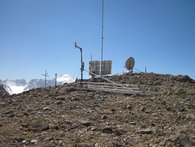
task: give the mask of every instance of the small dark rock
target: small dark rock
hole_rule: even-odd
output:
[[[180,147],[181,146],[187,147],[192,145],[192,143],[188,135],[183,133],[181,133],[178,137],[177,143]]]
[[[13,113],[13,111],[7,111],[2,114],[8,115]]]
[[[32,122],[29,127],[29,130],[36,131],[34,132],[44,131],[49,129],[49,127],[48,123],[45,122],[41,120],[36,120]]]
[[[21,137],[15,136],[13,139],[17,142],[21,142],[25,139],[22,137]]]
[[[114,108],[112,108],[111,111],[114,112],[117,110]]]
[[[62,101],[59,101],[55,102],[55,104],[60,105],[62,104]]]
[[[117,129],[116,129],[114,133],[119,136],[122,135],[126,134],[127,131],[123,130],[125,129],[119,128]]]
[[[71,100],[74,101],[79,101],[79,98],[75,97],[72,97]]]
[[[24,117],[25,116],[29,116],[30,115],[26,112],[23,112]]]
[[[112,127],[108,126],[106,126],[106,127],[102,129],[103,134],[104,133],[108,133],[109,134],[113,133],[113,131]]]
[[[140,111],[145,111],[145,107],[143,106],[141,106],[140,109]]]
[[[94,125],[90,122],[86,120],[80,120],[79,122],[83,125],[87,127]]]
[[[127,105],[126,108],[127,109],[131,110],[132,108],[132,106],[131,105]]]
[[[8,113],[7,117],[14,117],[16,115],[13,113],[9,114]]]
[[[59,130],[59,126],[56,124],[50,123],[49,126],[50,130],[51,129]]]
[[[25,128],[28,128],[29,124],[30,123],[22,123],[21,126]]]
[[[73,124],[73,121],[69,120],[64,120],[64,123],[69,125]]]
[[[102,119],[106,119],[108,117],[106,115],[102,115],[101,118]]]

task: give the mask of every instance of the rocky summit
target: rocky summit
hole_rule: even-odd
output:
[[[143,95],[135,94],[131,95],[114,93],[108,92],[80,90],[76,88],[79,83],[65,84],[62,86],[35,89],[17,95],[13,95],[4,97],[0,96],[0,147],[9,146],[22,146],[53,147],[57,146],[78,147],[125,147],[130,146],[145,147],[155,147],[162,146],[171,147],[175,146],[182,147],[188,147],[195,146],[195,81],[187,76],[178,76],[155,74],[134,74],[126,73],[126,74],[108,77],[111,80],[120,84],[136,84],[140,86],[140,90],[144,91],[149,94]],[[103,82],[99,78],[93,82]]]

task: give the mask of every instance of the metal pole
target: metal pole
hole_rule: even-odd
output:
[[[101,43],[101,55],[100,68],[100,74],[102,77],[102,66],[103,56],[103,52],[104,44],[103,46],[104,40],[104,31],[103,33],[104,25],[104,0],[102,0],[102,30]]]
[[[76,41],[75,44],[75,48],[76,48],[80,49],[81,55],[81,68],[80,66],[81,74],[81,81],[83,81],[83,77],[84,65],[82,51],[83,49],[81,47],[77,46]]]
[[[46,72],[45,74],[45,89],[46,87]]]
[[[45,89],[47,84],[47,79],[46,79],[48,75],[47,71],[44,72],[46,73],[41,75],[45,76]]]
[[[55,73],[55,88],[57,85],[57,73]]]
[[[92,60],[92,54],[91,52],[90,56],[91,62]]]
[[[81,56],[81,81],[83,81],[83,69],[84,71],[83,67],[84,69],[83,65],[84,67],[83,62],[83,61],[82,48],[80,48]]]

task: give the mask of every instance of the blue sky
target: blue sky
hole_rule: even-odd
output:
[[[94,60],[100,59],[101,39],[101,0],[0,0],[0,79],[16,79],[23,78],[27,79],[38,78],[44,78],[40,75],[47,69],[51,79],[57,72],[59,76],[66,73],[79,78],[80,74],[80,54],[79,50],[74,48],[74,41],[83,48],[84,59],[85,63],[85,67],[87,70],[91,52]],[[195,79],[195,0],[105,0],[104,31],[104,59],[108,59],[113,61],[113,67],[112,74],[116,74],[125,71],[124,65],[125,61],[129,56],[133,56],[136,61],[135,68],[143,71],[146,65],[149,72],[178,75],[178,74],[187,75]],[[85,73],[85,78],[88,78],[88,73]]]

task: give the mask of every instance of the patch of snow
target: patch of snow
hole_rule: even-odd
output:
[[[9,86],[5,85],[3,85],[5,90],[11,95],[13,94],[13,93]]]
[[[66,83],[70,83],[74,82],[76,78],[71,77],[69,74],[65,74],[57,78],[57,82]]]
[[[24,90],[26,86],[10,86],[12,85],[9,86],[12,92],[12,94],[18,94],[24,92]]]

